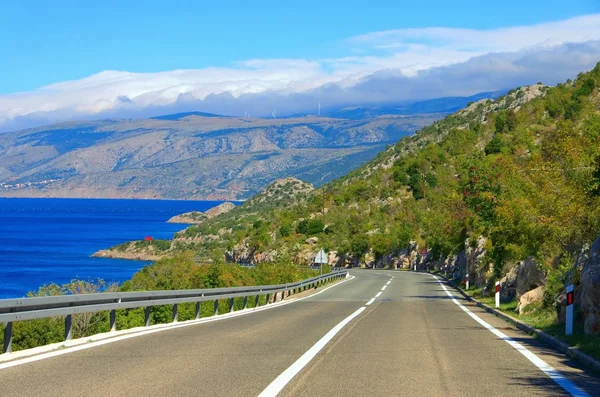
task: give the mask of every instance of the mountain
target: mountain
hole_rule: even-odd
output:
[[[351,119],[362,119],[376,117],[382,115],[405,115],[416,114],[439,113],[452,113],[467,106],[471,103],[485,99],[495,99],[505,94],[509,90],[498,90],[500,91],[485,92],[466,97],[447,97],[415,102],[398,106],[362,107],[351,107],[332,110],[324,113],[328,117]]]
[[[350,120],[321,117],[274,119],[245,119],[194,112],[137,120],[103,120],[95,122],[72,122],[0,134],[0,196],[63,197],[165,198],[176,199],[246,199],[277,178],[294,176],[318,185],[340,176],[372,158],[386,146],[444,116],[439,114],[399,116],[382,116],[365,120]]]
[[[303,194],[280,199],[285,192],[275,185],[230,211],[177,234],[170,246],[169,256],[181,250],[193,250],[197,258],[236,262],[292,262],[306,265],[322,247],[329,252],[329,263],[339,265],[394,266],[446,272],[459,284],[468,274],[477,294],[484,296],[493,290],[496,280],[500,280],[501,300],[518,308],[512,314],[528,313],[533,325],[541,324],[553,333],[564,318],[566,284],[575,284],[580,333],[599,334],[600,280],[600,169],[600,62],[594,69],[555,87],[536,85],[518,88],[495,100],[483,99],[403,139],[361,167],[317,189],[305,189]],[[154,266],[166,266],[162,261]]]

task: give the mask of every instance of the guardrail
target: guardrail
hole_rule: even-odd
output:
[[[47,297],[36,297],[0,300],[0,322],[5,323],[3,352],[8,353],[12,351],[12,335],[13,322],[20,321],[65,316],[65,340],[72,340],[72,315],[104,311],[110,311],[110,331],[116,331],[116,309],[145,308],[145,326],[150,326],[150,310],[151,306],[173,305],[173,322],[177,321],[179,303],[196,303],[195,310],[196,319],[200,319],[200,302],[215,300],[215,315],[219,314],[219,300],[229,299],[229,308],[230,312],[234,311],[234,298],[244,297],[243,307],[247,309],[248,297],[255,296],[255,307],[259,307],[259,297],[266,294],[266,304],[268,304],[272,295],[276,301],[277,294],[281,293],[281,298],[311,288],[315,288],[328,281],[345,277],[348,271],[343,270],[329,273],[298,282],[278,285],[222,288],[186,290],[169,290],[134,292],[103,293],[68,295]]]

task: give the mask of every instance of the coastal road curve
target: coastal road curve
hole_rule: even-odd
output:
[[[0,396],[259,396],[350,396],[462,396],[466,395],[499,396],[533,395],[537,396],[600,395],[600,378],[580,368],[577,364],[463,299],[460,295],[428,274],[399,271],[351,270],[353,277],[318,294],[280,306],[235,317],[153,333],[16,366],[0,369]]]

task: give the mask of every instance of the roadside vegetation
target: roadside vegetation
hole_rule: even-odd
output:
[[[104,292],[187,289],[283,284],[302,280],[317,276],[319,272],[307,267],[297,267],[284,258],[275,263],[258,265],[254,269],[221,262],[210,265],[199,265],[195,263],[191,254],[187,253],[176,257],[157,261],[154,265],[143,268],[130,280],[121,285],[107,283],[101,279],[93,280],[75,280],[63,285],[52,284],[43,286],[37,291],[28,293],[30,297]],[[13,351],[26,349],[64,341],[64,317],[15,322],[13,326]],[[110,331],[109,312],[98,312],[72,315],[73,338],[79,338]],[[144,326],[144,308],[117,310],[116,322],[118,330]],[[172,322],[172,306],[166,305],[151,307],[151,325]],[[179,304],[178,313],[178,322],[195,318],[195,303]],[[214,315],[214,301],[201,302],[201,317],[209,317]],[[219,313],[229,313],[229,303],[225,300],[219,300]],[[235,310],[243,309],[243,298],[235,298]],[[3,330],[4,324],[0,324],[0,347],[3,342]],[[260,296],[259,305],[266,304],[266,296]],[[254,307],[255,299],[248,299],[248,308]],[[323,272],[329,272],[330,268],[325,268]]]

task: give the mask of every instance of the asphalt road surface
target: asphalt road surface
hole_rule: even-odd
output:
[[[260,395],[305,396],[537,396],[600,395],[600,377],[582,369],[572,361],[468,302],[450,288],[446,288],[430,275],[410,272],[369,270],[350,272],[354,277],[322,292],[284,305],[231,318],[158,332],[8,368],[0,369],[0,396],[256,396]]]

